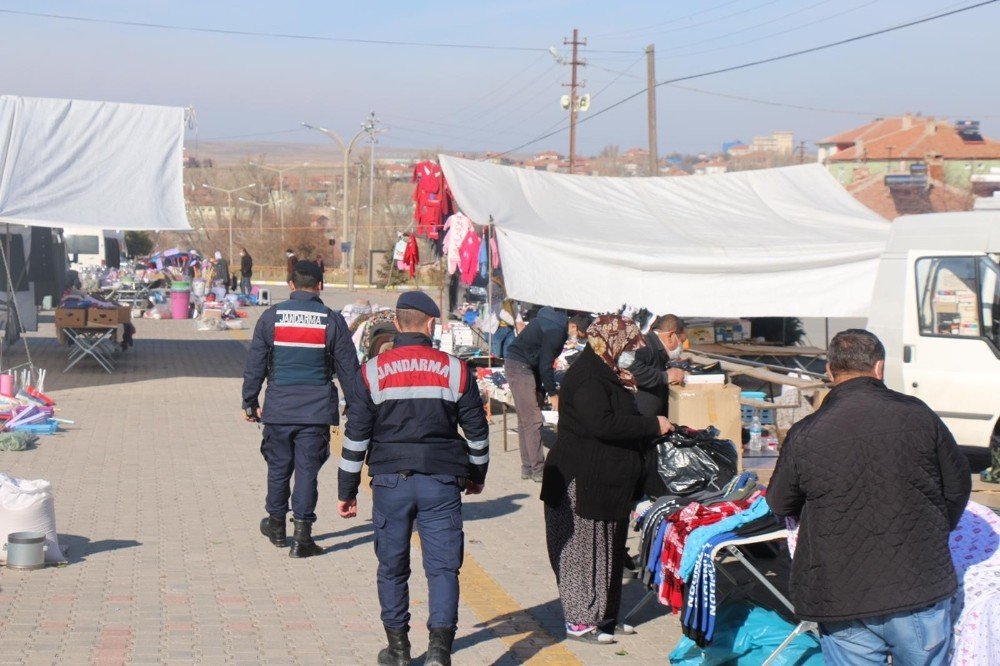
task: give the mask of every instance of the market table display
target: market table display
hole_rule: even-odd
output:
[[[115,366],[112,358],[119,326],[127,324],[131,321],[131,307],[114,304],[107,307],[57,307],[55,318],[57,337],[60,342],[67,344],[69,349],[68,362],[64,372],[68,371],[83,359],[89,357],[95,360],[106,372],[111,373]]]

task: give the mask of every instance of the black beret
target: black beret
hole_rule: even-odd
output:
[[[314,278],[319,281],[323,281],[323,273],[317,264],[311,261],[303,260],[298,260],[294,266],[294,271]]]
[[[397,300],[396,309],[409,309],[419,311],[431,317],[439,318],[441,314],[438,306],[432,298],[422,291],[413,290],[402,293]]]

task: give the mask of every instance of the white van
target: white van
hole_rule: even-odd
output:
[[[994,436],[1000,438],[1000,269],[997,260],[1000,250],[1000,210],[902,216],[894,221],[885,253],[881,259],[867,325],[886,345],[886,383],[890,388],[921,398],[941,416],[961,446],[986,447]]]
[[[79,270],[104,266],[110,268],[118,268],[125,254],[124,233],[120,231],[108,230],[99,230],[83,227],[63,227],[63,236],[70,269]]]

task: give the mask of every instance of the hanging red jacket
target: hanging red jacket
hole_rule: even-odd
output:
[[[407,243],[403,256],[402,262],[406,267],[409,273],[410,278],[414,277],[416,272],[416,268],[419,262],[419,252],[415,235],[411,235]]]
[[[417,224],[416,235],[422,235],[435,240],[439,237],[441,228],[445,219],[455,211],[449,188],[439,165],[432,161],[424,161],[415,165],[411,182],[416,183],[413,198],[415,203],[414,218]]]

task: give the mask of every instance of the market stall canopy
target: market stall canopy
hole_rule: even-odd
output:
[[[183,158],[184,108],[87,101],[0,96],[0,222],[49,227],[77,226],[121,230],[189,230],[183,195]]]
[[[495,224],[506,288],[511,299],[595,312],[614,311],[626,303],[663,313],[710,317],[757,316],[841,317],[865,316],[870,304],[879,257],[885,248],[891,224],[858,202],[819,164],[695,177],[629,178],[572,176],[497,165],[441,155],[441,165],[460,208],[478,224]]]

